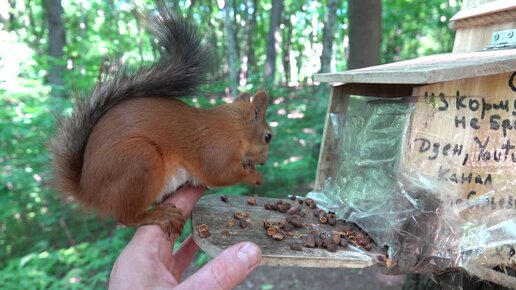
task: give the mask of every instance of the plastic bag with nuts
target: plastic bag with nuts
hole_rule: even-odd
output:
[[[494,121],[502,123],[498,116],[488,98],[475,98],[479,105],[486,104],[483,111],[464,108],[460,105],[469,103],[459,96],[445,97],[382,99],[366,97],[350,96],[347,112],[329,115],[329,119],[334,137],[332,141],[340,148],[340,152],[331,152],[339,161],[334,176],[329,176],[321,190],[312,192],[306,196],[314,199],[319,207],[336,212],[338,216],[357,224],[377,243],[388,248],[389,263],[386,272],[395,273],[433,272],[437,270],[453,267],[516,265],[516,197],[513,193],[514,174],[516,166],[516,145],[510,140],[516,140],[516,131],[509,130],[504,133],[491,127]],[[483,135],[470,126],[470,121],[482,128]],[[354,236],[357,244],[364,242],[365,236]],[[328,222],[328,216],[320,216],[322,222]],[[510,107],[516,111],[516,105],[510,101]]]

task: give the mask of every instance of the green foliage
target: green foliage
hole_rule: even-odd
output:
[[[56,62],[66,67],[64,91],[69,92],[87,92],[96,80],[98,71],[106,56],[134,65],[154,60],[160,52],[154,39],[147,34],[131,12],[131,6],[125,1],[63,1],[66,40],[64,60],[51,59],[46,55],[48,30],[42,1],[5,1],[14,18],[7,20],[0,15],[0,115],[0,281],[1,289],[38,289],[101,288],[106,286],[112,264],[134,231],[130,229],[118,229],[111,219],[99,220],[93,213],[85,213],[75,205],[53,191],[50,186],[49,155],[45,145],[54,133],[54,115],[68,114],[72,107],[72,100],[49,97],[50,87],[45,83],[49,64]],[[294,193],[302,195],[309,191],[314,181],[328,98],[327,94],[308,83],[313,74],[324,26],[326,1],[305,1],[285,0],[285,12],[282,20],[283,38],[291,31],[291,42],[288,51],[279,51],[277,64],[281,66],[280,57],[288,56],[298,64],[289,81],[280,66],[277,79],[285,84],[289,82],[297,87],[277,86],[267,88],[272,98],[267,117],[274,133],[269,160],[261,170],[265,177],[265,185],[254,188],[242,185],[212,190],[214,194],[254,195],[280,197]],[[384,0],[383,62],[416,57],[421,55],[451,50],[452,36],[446,22],[457,10],[452,1]],[[256,1],[259,5],[254,8],[251,0],[231,2],[236,26],[240,58],[251,51],[255,58],[248,66],[248,77],[239,89],[252,92],[261,89],[271,1]],[[176,10],[198,23],[212,45],[217,64],[211,76],[218,80],[203,88],[212,97],[187,100],[194,106],[205,107],[223,103],[226,89],[225,31],[223,17],[215,1],[180,1],[174,1]],[[337,11],[337,31],[334,49],[337,70],[345,69],[347,22],[347,3],[343,0]],[[252,32],[253,40],[250,47],[246,46],[252,9],[256,9],[256,24]],[[201,265],[209,259],[205,254],[198,254],[196,264]],[[152,1],[142,1],[139,6],[145,8],[152,7]],[[178,243],[187,236],[190,230],[185,230]]]

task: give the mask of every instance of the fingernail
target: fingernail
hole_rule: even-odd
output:
[[[253,267],[260,261],[261,257],[261,251],[256,245],[249,243],[245,243],[240,249],[238,253],[237,252],[237,256],[244,265],[249,269]]]

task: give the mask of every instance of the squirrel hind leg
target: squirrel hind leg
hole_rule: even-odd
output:
[[[173,234],[181,234],[183,227],[185,223],[185,219],[182,214],[181,210],[174,205],[170,203],[162,203],[150,209],[149,209],[135,219],[125,224],[129,226],[135,226],[152,225],[152,224],[160,226],[163,232],[168,235],[168,238],[171,238]]]

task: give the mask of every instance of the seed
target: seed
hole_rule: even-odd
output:
[[[304,237],[304,242],[305,246],[311,248],[315,247],[315,240],[313,236],[309,235],[308,235]]]
[[[272,206],[270,202],[266,202],[264,205],[264,208],[267,210],[271,210],[272,208]]]
[[[280,233],[279,232],[274,234],[273,233],[272,238],[275,240],[283,240],[284,238],[284,236]]]
[[[304,199],[298,199],[298,203],[301,205],[302,205],[304,201],[302,200]]]
[[[327,221],[328,224],[334,226],[336,224],[337,220],[336,218],[331,216],[332,215],[329,215]]]
[[[300,251],[303,249],[303,244],[302,244],[299,242],[293,242],[291,243],[290,244],[290,248],[291,250]]]
[[[249,221],[243,218],[241,219],[239,219],[239,224],[241,228],[247,228],[249,225]]]
[[[341,236],[339,232],[335,231],[332,231],[331,235],[331,239],[333,243],[338,244],[340,241]]]
[[[357,245],[356,241],[356,237],[351,235],[352,236],[348,236],[347,238],[349,243],[352,243],[353,245]]]
[[[372,250],[372,245],[370,244],[366,244],[362,246],[364,247],[363,248],[368,251]]]
[[[230,235],[230,232],[226,229],[224,229],[221,231],[222,235],[223,235],[227,237],[231,236]]]
[[[227,195],[221,195],[220,197],[221,201],[226,202],[228,202],[229,198]]]
[[[283,201],[282,200],[278,200],[276,203],[276,205],[284,204],[283,203]]]
[[[345,238],[341,238],[340,241],[340,245],[345,248],[348,247],[348,240]]]
[[[283,203],[283,204],[288,211],[292,206],[290,203],[286,202]]]
[[[247,199],[247,203],[250,205],[255,205],[257,201],[255,197],[250,197]]]
[[[200,238],[204,239],[210,236],[210,232],[208,226],[205,224],[201,224],[198,229],[199,235]]]
[[[320,215],[319,217],[319,221],[324,224],[326,224],[328,221],[327,217],[323,215]]]
[[[231,227],[235,225],[235,221],[236,220],[232,219],[228,221],[227,224],[228,227]]]
[[[272,224],[269,220],[265,219],[263,221],[264,228],[267,229],[271,227],[272,225]]]
[[[304,201],[305,204],[309,206],[312,202],[313,204],[313,199],[311,198],[306,198]]]
[[[335,243],[330,242],[327,246],[328,247],[326,247],[329,252],[336,252],[337,250],[337,244]]]
[[[317,207],[315,202],[312,202],[309,207],[311,208],[309,209],[315,209]]]
[[[295,195],[291,195],[290,198],[293,202],[294,201],[296,200],[296,196]]]

